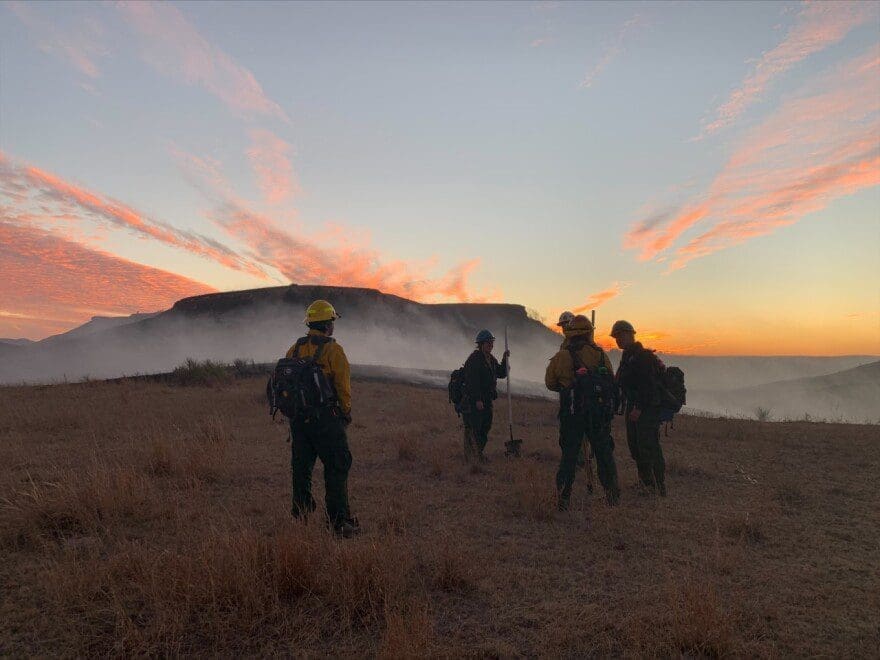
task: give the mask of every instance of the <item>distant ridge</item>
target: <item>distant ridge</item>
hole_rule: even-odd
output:
[[[689,403],[696,407],[705,407],[751,417],[755,417],[759,408],[766,410],[770,419],[776,420],[810,418],[816,420],[838,421],[843,420],[872,423],[880,423],[880,360],[828,375],[772,382],[753,387],[711,392],[696,392]]]

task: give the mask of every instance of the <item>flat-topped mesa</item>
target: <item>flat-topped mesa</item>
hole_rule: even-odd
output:
[[[518,325],[532,321],[523,305],[503,303],[420,303],[370,288],[314,285],[293,285],[207,294],[185,298],[175,303],[170,311],[171,315],[200,316],[215,316],[258,308],[269,307],[296,314],[317,298],[331,301],[344,319],[361,319],[379,317],[384,314],[420,314],[444,319],[455,318],[478,325],[501,324]]]
[[[292,284],[285,286],[271,287],[238,291],[206,294],[181,299],[174,304],[171,311],[189,314],[217,314],[255,306],[300,306],[304,308],[315,299],[327,299],[333,301],[335,305],[345,307],[345,303],[355,303],[359,306],[373,302],[392,300],[402,304],[415,305],[419,304],[411,301],[370,288]]]

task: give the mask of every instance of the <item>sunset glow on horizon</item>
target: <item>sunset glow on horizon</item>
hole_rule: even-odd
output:
[[[165,310],[183,296],[294,283],[368,287],[422,302],[510,302],[537,311],[551,330],[561,311],[597,315],[597,342],[611,348],[610,325],[621,317],[633,322],[645,344],[666,352],[714,355],[880,355],[880,4],[871,2],[680,3],[160,3],[52,3],[0,2],[0,259],[0,337],[38,339],[71,329],[95,316]]]

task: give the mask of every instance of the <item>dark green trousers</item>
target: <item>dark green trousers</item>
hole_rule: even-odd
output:
[[[636,463],[639,477],[642,484],[649,487],[662,487],[665,483],[665,463],[659,437],[660,422],[659,417],[659,408],[651,407],[642,410],[638,422],[633,423],[629,419],[630,408],[626,412],[626,422],[627,440],[631,456]]]
[[[615,499],[619,493],[619,489],[616,465],[613,454],[614,446],[609,424],[590,426],[582,415],[565,415],[560,416],[560,445],[562,454],[556,477],[556,486],[562,498],[569,499],[576,472],[578,459],[585,435],[589,440],[596,461],[599,480],[608,495]]]
[[[352,461],[345,428],[339,418],[328,415],[318,420],[291,422],[291,465],[293,490],[292,497],[292,515],[297,516],[306,515],[315,510],[316,504],[311,493],[312,475],[316,459],[320,457],[324,470],[326,514],[334,526],[350,519],[347,480]]]
[[[462,414],[464,425],[464,446],[466,458],[482,455],[485,448],[488,442],[488,435],[491,429],[493,421],[493,409],[490,404],[481,411],[474,409]]]

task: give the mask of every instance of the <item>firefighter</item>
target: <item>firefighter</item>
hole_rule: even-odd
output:
[[[325,483],[325,500],[328,524],[335,533],[343,537],[350,537],[360,532],[357,520],[350,514],[347,483],[352,460],[347,437],[347,428],[351,422],[351,398],[350,365],[343,349],[333,338],[334,325],[339,316],[333,306],[325,300],[317,300],[307,307],[305,322],[308,327],[307,335],[299,339],[287,353],[287,358],[313,357],[320,369],[330,390],[327,405],[306,416],[291,419],[292,514],[296,517],[307,515],[316,509],[316,505],[311,492],[312,473],[317,457],[322,461]]]
[[[593,340],[593,326],[584,315],[578,315],[566,326],[565,333],[568,344],[552,357],[546,371],[545,382],[547,388],[560,394],[560,445],[562,453],[556,479],[559,510],[568,510],[579,455],[585,435],[589,440],[596,458],[599,479],[605,491],[606,503],[611,506],[618,504],[620,495],[616,466],[613,455],[614,444],[611,434],[611,424],[614,408],[614,388],[612,367],[608,356]],[[601,394],[597,394],[596,384],[604,387]],[[586,383],[589,378],[590,387],[580,387],[578,383]]]
[[[486,462],[484,453],[493,419],[493,404],[497,396],[497,379],[507,377],[509,351],[505,351],[501,363],[492,354],[495,338],[490,331],[484,329],[478,333],[475,340],[476,348],[466,360],[463,369],[463,399],[462,406],[465,436],[464,443],[466,460],[476,459]]]

